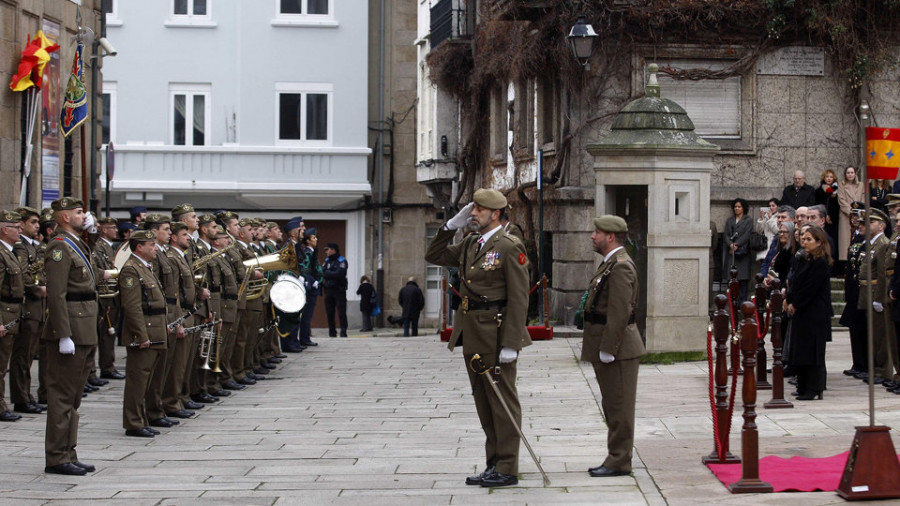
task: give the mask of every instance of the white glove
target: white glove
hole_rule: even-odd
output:
[[[314,281],[312,286],[313,286],[314,289],[317,289],[319,285],[319,283],[318,281]]]
[[[873,303],[873,307],[876,312],[879,313],[883,312],[884,308],[882,303],[876,301],[874,302]]]
[[[602,363],[612,363],[615,359],[616,358],[612,355],[602,351],[600,351],[599,354],[599,358]]]
[[[471,212],[474,207],[474,201],[465,206],[452,218],[447,222],[446,227],[449,230],[457,230],[465,227],[468,222]]]
[[[502,364],[514,362],[518,356],[518,351],[510,348],[502,347],[499,356],[499,362]]]
[[[84,229],[90,233],[96,233],[96,229],[95,227],[96,221],[94,217],[89,210],[85,215],[84,225]]]
[[[75,355],[75,345],[70,337],[64,337],[59,340],[59,350],[60,354],[67,355]]]

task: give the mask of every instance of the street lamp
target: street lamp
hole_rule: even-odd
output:
[[[584,68],[589,68],[588,62],[593,50],[594,41],[598,36],[591,25],[586,22],[584,14],[579,16],[575,24],[571,29],[568,38],[574,55]]]

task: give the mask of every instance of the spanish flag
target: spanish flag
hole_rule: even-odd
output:
[[[56,51],[60,48],[56,43],[45,36],[42,31],[38,31],[34,39],[28,43],[22,53],[22,57],[16,73],[12,78],[10,84],[11,91],[24,91],[33,85],[40,90],[45,65],[50,61],[50,53]]]
[[[866,127],[867,179],[885,179],[892,180],[896,179],[900,168],[900,129],[894,128],[884,128]]]

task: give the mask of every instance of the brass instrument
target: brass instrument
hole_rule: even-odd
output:
[[[218,330],[218,322],[201,331],[199,355],[204,362],[201,368],[205,370],[210,370],[214,372],[221,372],[219,366],[222,338]],[[215,315],[213,312],[212,317],[215,323]],[[210,367],[210,363],[214,363],[214,367]]]
[[[114,298],[119,294],[117,284],[117,279],[121,269],[110,269],[101,271],[103,273],[109,273],[108,279],[104,280],[98,280],[97,285],[99,296],[101,298]]]
[[[238,299],[242,298],[246,293],[246,300],[253,300],[262,296],[268,284],[268,280],[264,277],[255,280],[251,279],[253,271],[259,270],[263,272],[276,271],[290,271],[296,274],[298,270],[298,260],[294,248],[288,247],[274,253],[249,259],[244,261],[243,265],[248,269],[238,293]]]
[[[208,263],[214,259],[226,253],[230,249],[234,247],[235,243],[236,242],[232,242],[223,248],[202,257],[193,262],[191,266],[193,272],[197,272],[202,269],[205,268]]]
[[[30,276],[34,277],[34,284],[36,285],[40,284],[40,277],[44,267],[45,261],[43,257],[37,260],[33,263],[29,264],[25,269],[25,273]]]

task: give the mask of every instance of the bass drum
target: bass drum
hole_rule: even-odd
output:
[[[271,286],[269,295],[272,306],[273,316],[276,322],[278,332],[281,337],[286,337],[299,326],[301,312],[306,303],[305,286],[301,280],[289,274],[281,274]]]

